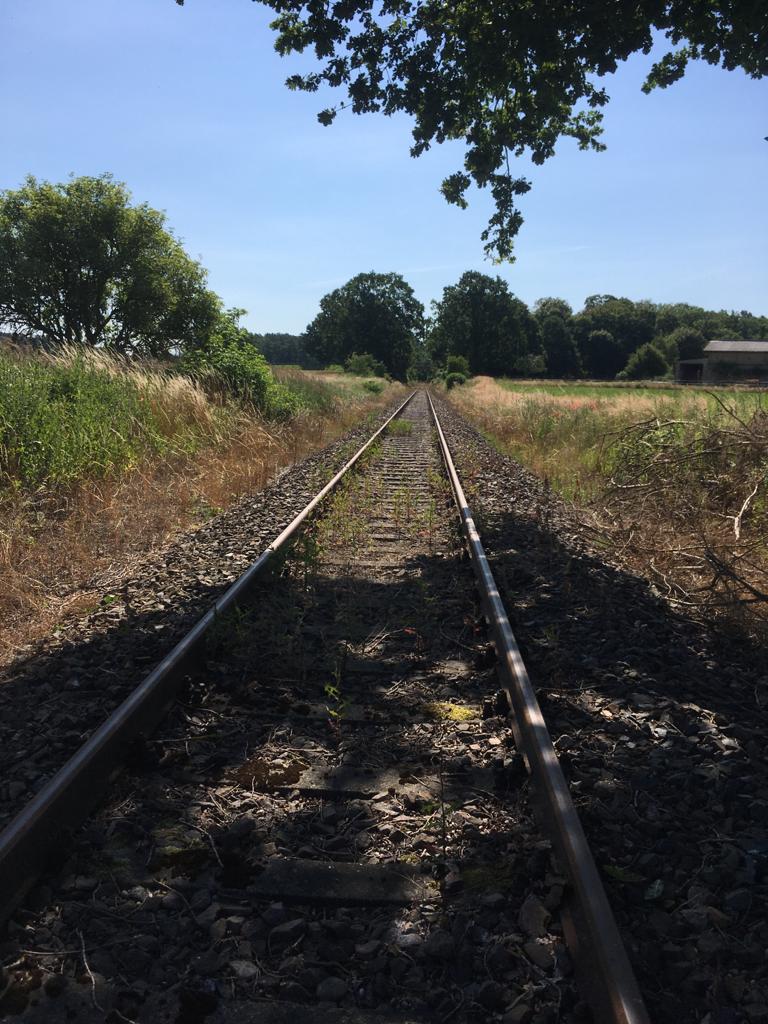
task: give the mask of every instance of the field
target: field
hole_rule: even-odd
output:
[[[0,353],[0,662],[13,654],[20,644],[54,626],[61,617],[91,607],[97,594],[122,574],[132,559],[164,544],[178,531],[194,528],[243,495],[261,488],[282,467],[327,443],[395,395],[398,386],[385,384],[379,393],[370,392],[361,378],[311,377],[294,368],[283,368],[275,376],[290,393],[297,411],[289,420],[268,420],[239,403],[209,394],[199,382],[159,366],[130,364],[97,353],[65,352],[53,357],[33,357],[12,349]]]
[[[768,506],[766,502],[766,468],[768,464],[768,393],[751,391],[514,382],[480,377],[450,392],[452,401],[500,448],[534,471],[555,491],[584,510],[584,520],[594,542],[614,550],[627,563],[650,578],[661,592],[689,606],[740,619],[762,615],[768,591]]]
[[[757,391],[716,390],[647,386],[582,385],[570,383],[515,382],[478,376],[467,386],[452,393],[456,403],[514,455],[548,481],[561,495],[578,501],[597,496],[615,471],[616,449],[624,432],[644,423],[663,425],[680,437],[733,426],[762,415],[768,408],[768,393]]]

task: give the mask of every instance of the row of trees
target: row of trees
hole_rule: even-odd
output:
[[[396,378],[427,376],[451,357],[462,357],[473,374],[611,379],[617,376],[636,378],[663,376],[679,358],[697,358],[709,339],[768,338],[768,318],[745,312],[717,312],[686,304],[658,304],[607,295],[588,296],[582,310],[576,313],[564,299],[550,297],[537,300],[532,309],[511,293],[504,279],[469,270],[454,284],[445,288],[441,299],[433,303],[430,317],[400,274],[362,273],[321,299],[320,311],[303,336],[305,350],[323,364],[345,363],[353,353],[367,351]]]
[[[22,188],[0,194],[0,327],[36,334],[50,343],[100,344],[115,351],[162,358],[181,354],[196,365],[207,360],[232,368],[255,358],[257,352],[272,363],[297,363],[308,368],[346,363],[353,355],[367,353],[394,378],[428,377],[451,357],[461,357],[473,374],[609,378],[619,375],[642,377],[663,375],[676,359],[698,356],[709,338],[768,338],[768,318],[745,313],[716,312],[685,304],[657,304],[608,295],[592,295],[576,314],[563,298],[542,298],[531,308],[511,293],[504,279],[469,270],[433,304],[430,317],[401,274],[364,272],[322,298],[318,314],[302,336],[283,334],[252,335],[237,325],[242,311],[225,309],[220,298],[208,287],[205,269],[188,255],[167,226],[164,215],[144,204],[133,205],[126,186],[105,175],[55,184],[28,178]]]

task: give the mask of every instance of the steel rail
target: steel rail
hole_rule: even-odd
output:
[[[581,987],[599,1024],[648,1024],[649,1018],[613,914],[509,621],[430,394],[428,395],[444,462],[451,484],[497,654],[499,671],[513,713],[513,730],[518,747],[526,758],[543,826],[552,841],[571,888],[563,923]]]
[[[64,830],[70,830],[81,824],[108,787],[112,776],[122,763],[129,744],[156,726],[184,676],[190,672],[193,659],[214,623],[246,594],[277,552],[289,541],[312,513],[415,396],[415,390],[386,420],[233,584],[224,593],[181,640],[91,735],[78,750],[0,833],[0,925],[4,922],[46,866],[52,850]]]

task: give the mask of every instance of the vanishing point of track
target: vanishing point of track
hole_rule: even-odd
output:
[[[512,921],[536,973],[558,968],[557,935],[564,935],[580,991],[595,1020],[639,1024],[648,1019],[628,959],[497,589],[432,400],[420,390],[402,404],[182,640],[0,834],[0,918],[8,918],[46,869],[55,864],[61,835],[72,832],[106,797],[152,841],[146,860],[120,867],[135,876],[167,859],[166,909],[187,911],[214,936],[218,953],[200,972],[208,978],[223,970],[237,994],[215,1020],[347,1022],[453,1020],[500,1019],[516,970],[507,945],[488,938]],[[113,778],[139,743],[160,754],[145,771],[157,777],[167,807],[127,797]],[[219,724],[198,729],[190,756],[189,716],[166,727],[164,739],[146,741],[184,686],[198,687],[203,705]],[[197,907],[174,878],[203,869],[212,855],[226,896]],[[540,890],[517,878],[540,852],[551,843],[563,885]],[[450,512],[457,509],[485,621],[485,636]],[[482,978],[460,964],[470,941],[485,948]],[[206,772],[217,774],[216,823],[204,817]],[[179,820],[208,843],[185,850]],[[102,865],[111,855],[96,826],[94,858]],[[228,697],[218,711],[211,678]],[[495,664],[482,659],[489,640],[495,649]],[[527,804],[535,810],[538,835],[532,835]],[[166,942],[180,941],[167,923]],[[347,966],[330,970],[333,954]],[[493,667],[503,688],[489,684]],[[78,928],[84,958],[87,933]],[[104,834],[113,838],[115,814]],[[192,767],[179,765],[181,749]]]

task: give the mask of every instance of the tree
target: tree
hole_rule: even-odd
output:
[[[573,314],[572,308],[566,300],[553,297],[539,298],[534,305],[534,314],[541,323],[549,315],[557,315],[567,322],[569,322]]]
[[[580,376],[582,371],[580,356],[568,323],[563,317],[553,313],[546,317],[541,324],[542,347],[547,361],[547,375],[556,378],[571,378]]]
[[[631,356],[625,368],[618,376],[623,379],[650,379],[662,376],[668,371],[669,367],[663,355],[655,345],[648,343],[637,349]]]
[[[702,357],[706,341],[701,332],[695,328],[685,327],[679,327],[666,338],[666,347],[671,359],[697,359]]]
[[[583,338],[579,346],[582,362],[586,373],[590,378],[603,379],[612,379],[621,369],[625,362],[625,358],[611,333],[606,330],[593,330]]]
[[[375,359],[368,353],[352,353],[345,362],[344,368],[347,373],[362,376],[377,376],[384,377],[387,372],[385,365],[381,362]]]
[[[768,73],[763,5],[752,0],[717,0],[694,4],[679,0],[645,0],[603,8],[592,3],[564,2],[516,4],[489,0],[386,0],[327,4],[324,0],[263,0],[276,12],[277,50],[282,56],[314,47],[319,69],[287,78],[289,88],[314,92],[325,86],[346,89],[347,101],[318,113],[322,124],[330,124],[342,106],[358,112],[408,113],[413,119],[411,155],[420,156],[435,143],[462,139],[467,143],[463,169],[444,179],[441,190],[448,201],[464,208],[470,185],[490,189],[496,210],[482,236],[488,253],[500,259],[511,259],[514,239],[522,221],[516,199],[531,188],[527,179],[513,175],[510,158],[527,156],[538,166],[553,155],[559,138],[572,136],[581,149],[601,150],[602,112],[609,98],[602,80],[635,52],[648,53],[660,33],[675,47],[651,68],[643,91],[668,86],[682,77],[690,60],[701,59],[728,69],[741,68],[756,79]]]
[[[465,272],[456,285],[445,287],[441,301],[433,303],[435,315],[429,339],[433,359],[442,364],[449,355],[460,355],[467,359],[472,374],[488,374],[496,376],[514,373],[518,363],[525,360],[529,353],[536,354],[540,349],[538,326],[525,304],[510,292],[505,281],[474,271]]]
[[[407,373],[407,380],[410,382],[422,382],[432,380],[435,375],[437,369],[425,344],[421,343],[414,347],[410,364]]]
[[[393,377],[404,381],[414,345],[424,336],[424,307],[415,297],[412,289],[398,273],[382,274],[371,272],[357,275],[344,285],[323,297],[318,314],[306,330],[306,349],[324,364],[343,363],[355,352],[368,353],[383,364]]]
[[[226,311],[220,317],[215,330],[185,353],[179,365],[183,371],[194,375],[212,392],[233,395],[270,416],[288,416],[297,410],[296,396],[290,394],[276,382],[264,356],[253,344],[249,332],[238,324],[245,310],[235,308]]]
[[[97,177],[79,177],[62,184],[39,182],[31,175],[20,189],[0,193],[0,321],[15,330],[39,332],[55,342],[107,346],[117,351],[159,356],[194,344],[214,331],[223,313],[219,298],[207,288],[205,270],[186,255],[180,243],[165,227],[165,215],[144,204],[132,206],[127,188],[107,174]]]
[[[573,328],[580,349],[588,336],[594,330],[604,330],[610,333],[619,347],[625,361],[633,351],[641,345],[651,341],[655,334],[655,308],[651,303],[645,302],[636,303],[629,299],[607,295],[605,296],[590,296],[585,301],[584,309],[573,318]]]

